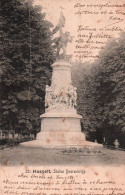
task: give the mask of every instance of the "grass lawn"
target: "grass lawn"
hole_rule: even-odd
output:
[[[87,149],[89,148],[80,149],[74,150],[76,149],[55,149],[35,148],[31,148],[19,146],[17,146],[17,147],[9,149],[3,150],[5,151],[0,150],[0,165],[5,166],[21,166],[23,165],[28,166],[32,165],[33,166],[40,166],[44,165],[49,166],[57,165],[66,166],[70,165],[75,166],[80,166],[85,165],[90,166],[103,166],[101,165],[108,166],[112,166],[125,165],[125,153],[124,151],[112,150],[104,148],[99,148]]]

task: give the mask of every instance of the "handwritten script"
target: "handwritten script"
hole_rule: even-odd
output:
[[[103,179],[104,178],[100,179],[97,177],[97,179],[92,179],[87,177],[86,172],[84,169],[53,169],[47,169],[43,168],[45,169],[29,169],[31,170],[26,169],[26,171],[18,174],[17,177],[11,178],[12,179],[7,178],[2,181],[3,190],[3,194],[30,195],[98,195],[125,195],[124,186],[125,185],[118,185],[115,180]],[[98,175],[98,172],[94,174]]]
[[[75,42],[75,49],[74,54],[76,58],[80,60],[80,59],[84,58],[85,59],[90,58],[94,59],[100,57],[98,52],[103,49],[106,43],[109,39],[116,38],[118,37],[120,32],[124,30],[124,22],[123,24],[125,17],[125,4],[121,1],[112,1],[108,2],[110,1],[103,1],[105,2],[99,1],[89,1],[87,4],[87,1],[78,1],[80,2],[74,4],[74,14],[78,21],[78,25],[76,26],[77,36]]]

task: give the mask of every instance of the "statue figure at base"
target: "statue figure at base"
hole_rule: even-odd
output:
[[[55,91],[55,86],[50,86],[46,85],[46,91],[45,102],[45,106],[46,110],[52,110],[50,109],[54,110],[58,108],[62,109],[63,108],[72,109],[76,108],[76,102],[77,98],[76,87],[71,86],[73,85],[68,85],[65,87],[59,89],[59,91]]]

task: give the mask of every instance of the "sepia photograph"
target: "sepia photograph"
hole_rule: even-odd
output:
[[[0,7],[0,104],[0,194],[39,195],[125,195],[125,95],[125,0],[94,0],[0,0]]]

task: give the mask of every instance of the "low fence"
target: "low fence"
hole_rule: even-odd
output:
[[[21,134],[15,133],[15,131],[13,130],[0,130],[0,140],[9,139],[10,140],[16,138],[20,139],[24,136]],[[34,138],[34,134],[30,134],[29,136],[30,138]]]
[[[34,140],[35,138],[34,134],[26,135],[18,134],[14,132],[16,131],[12,130],[0,130],[0,150],[8,149],[18,145],[19,143],[27,141]]]
[[[14,130],[0,130],[0,140],[7,139],[5,138],[12,139],[16,136],[14,135],[16,135]]]
[[[103,145],[104,147],[105,148],[113,150],[116,150],[125,151],[125,149],[119,147],[108,145]]]

